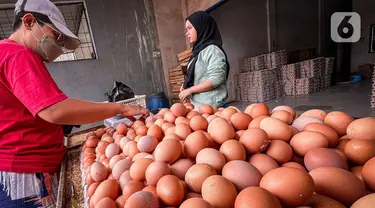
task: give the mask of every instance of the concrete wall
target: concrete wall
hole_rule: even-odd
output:
[[[288,51],[293,50],[306,48],[313,47],[318,48],[319,42],[319,6],[317,0],[283,0],[281,1],[276,1],[276,43],[278,49],[287,49]]]
[[[372,8],[375,8],[375,1],[371,0],[353,0],[353,11],[358,12],[361,17],[362,38],[359,42],[352,44],[352,52],[351,67],[351,71],[354,72],[358,71],[358,66],[368,63],[373,63],[375,60],[375,53],[368,53],[369,49],[369,44],[370,38],[369,40],[370,33],[369,29],[371,24],[375,24],[375,13]]]
[[[87,100],[102,101],[106,99],[104,93],[111,90],[113,85],[114,80],[121,81],[129,86],[134,90],[136,94],[147,94],[162,91],[164,87],[164,81],[161,60],[153,57],[153,51],[159,50],[158,47],[156,27],[151,0],[112,0],[108,1],[94,0],[87,0],[86,4],[94,40],[96,46],[98,59],[94,60],[88,60],[56,63],[48,64],[48,69],[59,86],[68,96]],[[17,1],[3,0],[0,3],[14,3]]]

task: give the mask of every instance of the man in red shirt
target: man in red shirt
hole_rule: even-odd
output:
[[[131,116],[143,114],[147,115],[148,111],[137,105],[126,105],[114,103],[95,103],[68,98],[58,87],[47,70],[44,62],[51,62],[61,55],[63,47],[72,50],[78,47],[80,43],[79,39],[68,29],[62,14],[56,6],[48,0],[19,0],[16,4],[15,12],[14,33],[7,39],[0,41],[0,161],[0,207],[46,207],[54,206],[56,195],[57,182],[55,174],[58,170],[66,149],[63,144],[63,137],[62,124],[78,125],[96,122],[120,114],[127,116]]]

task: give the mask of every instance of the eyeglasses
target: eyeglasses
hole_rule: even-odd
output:
[[[64,46],[65,36],[64,34],[63,34],[59,31],[53,27],[46,23],[42,21],[38,20],[36,20],[42,23],[54,31],[54,34],[56,38],[57,36],[56,41],[56,43],[60,46]]]

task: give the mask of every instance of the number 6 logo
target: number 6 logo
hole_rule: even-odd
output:
[[[331,17],[331,36],[332,40],[338,43],[352,43],[357,42],[360,40],[361,34],[361,19],[359,14],[354,12],[335,12]]]

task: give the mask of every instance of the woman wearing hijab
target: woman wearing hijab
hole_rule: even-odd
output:
[[[191,103],[197,108],[204,104],[209,104],[216,108],[223,107],[228,96],[226,85],[229,72],[229,66],[226,55],[222,47],[222,38],[218,27],[213,17],[203,11],[198,11],[189,16],[186,20],[186,36],[190,43],[193,44],[193,54],[189,61],[186,78],[179,95],[180,99],[184,100],[190,97]]]

